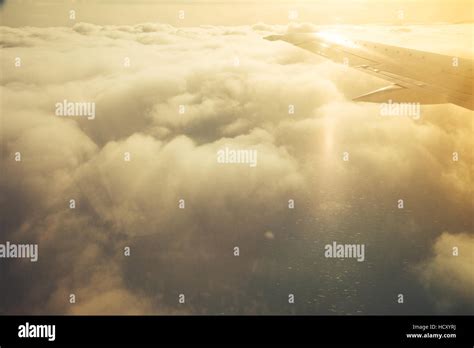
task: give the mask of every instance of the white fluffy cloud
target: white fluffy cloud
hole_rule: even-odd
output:
[[[472,234],[463,233],[455,234],[445,232],[437,238],[433,247],[433,255],[429,260],[418,266],[418,270],[422,276],[425,285],[430,291],[440,310],[448,311],[452,309],[466,304],[471,305],[474,301],[474,267],[472,267],[474,260],[474,238]]]
[[[252,26],[179,28],[152,23],[129,26],[103,26],[81,23],[71,28],[2,28],[2,94],[4,173],[1,180],[6,229],[2,239],[39,240],[41,261],[30,269],[12,264],[5,274],[13,280],[0,307],[6,312],[131,313],[177,312],[175,296],[180,290],[192,293],[188,312],[273,313],[285,312],[278,300],[267,293],[295,288],[313,304],[297,307],[301,313],[389,313],[394,310],[389,304],[378,307],[368,300],[375,290],[384,299],[397,281],[407,281],[401,262],[416,263],[420,254],[428,257],[432,241],[444,230],[471,232],[472,166],[471,112],[449,105],[424,107],[422,120],[380,118],[378,105],[352,103],[351,98],[385,83],[334,64],[282,42],[268,42],[261,37],[273,32],[315,30],[313,24],[287,27],[260,24]],[[368,262],[361,266],[329,263],[320,257],[323,243],[337,239],[368,244]],[[54,104],[63,100],[96,102],[96,118],[92,120],[54,116]],[[216,152],[223,147],[258,150],[258,167],[217,164]],[[67,304],[67,293],[76,292],[80,299],[74,307]],[[403,214],[396,210],[396,201],[403,196],[407,209]],[[235,244],[242,248],[240,263],[231,257]],[[16,275],[20,267],[24,273],[37,272],[29,281]],[[435,310],[427,302],[414,311],[427,312]],[[133,257],[124,259],[123,248],[131,245]],[[75,212],[67,208],[71,197],[79,203]],[[451,152],[458,151],[463,161],[452,163]],[[381,282],[388,266],[393,281]],[[340,160],[344,150],[351,154],[348,164]],[[296,210],[287,210],[288,199],[295,199]],[[425,246],[419,254],[413,253],[413,243]],[[13,153],[22,153],[22,163],[13,162]],[[23,60],[20,68],[12,67],[16,56]],[[178,199],[185,199],[186,209],[178,209]],[[435,259],[430,274],[437,274],[439,268]],[[132,161],[123,162],[124,152],[130,152]],[[295,115],[288,115],[288,105],[295,105]],[[412,290],[422,295],[426,290],[420,285]],[[185,105],[185,114],[179,114],[179,105]],[[330,274],[345,274],[342,280]]]

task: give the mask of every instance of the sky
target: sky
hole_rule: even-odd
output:
[[[387,24],[412,23],[435,23],[439,22],[456,23],[473,21],[472,1],[466,0],[334,0],[330,1],[322,0],[262,0],[258,1],[244,0],[205,0],[191,1],[140,0],[136,1],[112,0],[74,0],[70,1],[54,0],[5,0],[3,6],[2,21],[6,26],[70,26],[69,11],[75,9],[77,21],[103,25],[110,24],[133,24],[147,22],[159,22],[177,26],[222,25],[249,25],[261,22],[272,24],[287,24],[289,11],[298,11],[298,21],[319,24],[355,24],[382,23]],[[184,16],[180,18],[179,11],[184,11]]]
[[[473,152],[472,111],[450,104],[421,106],[421,118],[380,117],[380,105],[352,102],[354,97],[388,85],[385,81],[329,61],[288,44],[261,39],[276,33],[333,29],[375,41],[472,58],[472,23],[463,23],[468,13],[465,1],[448,8],[447,1],[388,1],[383,7],[374,1],[301,2],[303,17],[289,24],[285,2],[201,2],[186,6],[185,24],[175,19],[181,6],[165,3],[75,2],[77,19],[68,19],[68,7],[57,2],[4,2],[1,33],[1,155],[0,199],[1,223],[0,242],[38,243],[39,260],[0,259],[0,314],[471,314],[474,308]],[[365,262],[324,258],[324,246],[332,242],[365,244]],[[95,102],[96,118],[58,117],[54,106],[62,100]],[[258,166],[216,163],[216,152],[225,148],[258,150]],[[406,7],[408,23],[392,22],[393,10]],[[186,295],[186,303],[178,303],[179,293]],[[295,294],[295,304],[288,303],[288,294]],[[342,161],[343,152],[350,153],[350,161]],[[404,199],[404,209],[398,209],[397,200]],[[124,153],[131,153],[131,161],[123,161]],[[288,105],[294,105],[295,114],[288,114]],[[16,151],[21,153],[21,162],[14,161]],[[452,161],[453,152],[458,152],[460,161]],[[397,302],[399,293],[405,295],[403,304]],[[70,209],[70,198],[76,201],[76,209]],[[76,295],[76,303],[70,303],[70,294]],[[361,5],[364,13],[353,12]],[[328,21],[320,24],[317,15]],[[241,255],[233,255],[237,245]],[[460,255],[451,254],[454,246]]]

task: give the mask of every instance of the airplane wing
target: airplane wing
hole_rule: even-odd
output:
[[[390,100],[394,102],[416,102],[422,104],[434,104],[451,103],[472,110],[474,109],[473,90],[473,59],[454,57],[366,41],[351,41],[336,34],[324,33],[298,33],[282,35],[273,35],[264,38],[271,41],[282,40],[321,56],[391,82],[388,86],[354,98],[355,101],[378,102],[386,102]]]

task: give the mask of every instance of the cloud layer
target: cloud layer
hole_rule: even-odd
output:
[[[131,26],[102,26],[80,23],[71,28],[2,28],[2,176],[1,180],[2,240],[39,243],[40,259],[36,264],[15,260],[1,260],[0,283],[6,284],[0,305],[1,313],[135,314],[140,313],[306,313],[310,314],[451,313],[472,312],[472,204],[472,113],[454,105],[423,106],[421,120],[380,117],[379,105],[354,103],[350,99],[387,83],[332,63],[284,43],[262,40],[263,36],[274,33],[318,29],[312,25],[219,27],[176,28],[165,24],[148,23]],[[324,259],[324,245],[333,241],[366,244],[366,262]],[[55,117],[54,105],[62,100],[96,102],[96,119]],[[224,147],[258,150],[258,166],[219,165],[215,153]],[[448,256],[453,246],[460,244],[460,257]],[[404,293],[407,302],[401,306],[395,301],[397,293]],[[295,294],[296,304],[288,305],[287,294]],[[186,294],[186,304],[177,303],[180,293]],[[452,162],[452,152],[458,152],[461,161]],[[404,199],[405,209],[397,209],[397,200]],[[14,162],[15,152],[21,152],[22,162]],[[78,298],[75,304],[68,303],[71,292]],[[69,209],[70,198],[77,202],[77,209]],[[350,153],[350,161],[342,161],[343,152]],[[288,200],[294,200],[296,209],[288,209]],[[131,247],[131,256],[124,256],[124,247]],[[240,247],[240,256],[233,256],[234,246]],[[394,35],[393,27],[378,28]],[[16,57],[21,58],[21,67],[14,67]],[[294,105],[295,114],[288,114],[289,105]],[[129,153],[131,161],[124,161],[124,153]],[[455,26],[459,32],[470,28]],[[186,208],[178,207],[182,198]]]

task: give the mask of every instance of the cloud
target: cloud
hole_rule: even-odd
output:
[[[437,256],[431,261],[431,245],[445,244],[443,231],[466,231],[466,240],[472,235],[472,159],[471,112],[451,105],[422,107],[422,119],[380,118],[379,105],[351,102],[352,98],[386,83],[328,61],[287,44],[262,40],[264,34],[319,29],[311,24],[274,26],[261,23],[253,26],[177,28],[158,23],[112,26],[79,23],[71,28],[1,28],[2,44],[3,147],[0,207],[3,213],[3,240],[38,241],[41,259],[34,265],[13,262],[3,265],[2,279],[9,279],[0,308],[5,313],[271,313],[289,313],[285,300],[289,291],[298,294],[295,309],[297,313],[393,313],[397,311],[463,313],[464,308],[436,305],[439,285],[434,279],[442,271]],[[366,243],[367,263],[330,262],[322,257],[324,244],[333,241]],[[54,105],[62,100],[96,102],[95,120],[54,116]],[[237,164],[223,165],[216,162],[216,152],[225,147],[258,151],[258,167]],[[390,296],[401,286],[421,301],[410,309],[400,309]],[[469,283],[461,280],[452,303],[463,303]],[[430,273],[414,274],[405,267],[428,261]],[[186,293],[187,307],[177,305],[178,293]],[[397,210],[397,199],[404,198],[406,210]],[[77,304],[69,304],[69,293],[77,294]],[[131,257],[122,255],[125,246],[131,246]],[[459,152],[461,161],[452,162],[453,151]],[[78,207],[69,210],[69,199],[75,199]],[[344,151],[350,152],[350,161],[341,161]],[[22,162],[13,161],[15,152],[21,152]],[[21,58],[21,67],[13,67],[16,56]],[[295,210],[288,209],[288,200],[295,200]],[[240,247],[240,257],[233,256],[235,246]],[[179,209],[178,201],[185,200],[185,209]],[[123,161],[127,152],[132,160]],[[375,293],[381,301],[372,301]]]
[[[464,233],[456,234],[445,232],[436,239],[433,248],[433,256],[418,267],[418,271],[421,275],[424,285],[429,289],[438,307],[442,310],[451,310],[456,307],[465,306],[471,309],[474,302],[474,296],[472,290],[474,287],[474,271],[472,266],[474,254],[474,237],[470,234]]]

